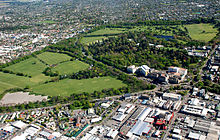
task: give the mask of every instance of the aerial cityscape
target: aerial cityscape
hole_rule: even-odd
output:
[[[0,0],[0,140],[7,140],[177,140],[220,140],[220,134],[220,0],[214,0]]]

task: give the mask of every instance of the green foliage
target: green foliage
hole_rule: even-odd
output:
[[[202,42],[207,42],[214,38],[216,35],[218,31],[216,31],[218,30],[214,28],[213,29],[214,25],[208,24],[193,24],[189,25],[185,25],[185,26],[187,29],[191,38],[195,40],[204,41]]]
[[[68,96],[74,93],[77,94],[84,92],[88,92],[90,93],[95,91],[99,91],[103,89],[114,88],[119,88],[127,85],[124,84],[120,81],[110,77],[100,77],[102,78],[85,79],[79,80],[71,79],[67,79],[61,80],[58,82],[53,82],[41,85],[35,86],[31,89],[35,92],[51,96]]]
[[[186,50],[176,49],[166,49],[167,47],[172,48],[177,47],[175,43],[155,38],[151,37],[148,33],[143,32],[139,33],[135,32],[130,32],[120,36],[116,38],[110,38],[105,40],[101,43],[96,43],[88,46],[89,53],[93,54],[95,59],[99,60],[106,64],[113,66],[122,70],[125,70],[126,67],[133,64],[137,65],[141,65],[146,64],[152,68],[159,69],[166,69],[170,66],[178,66],[188,68],[190,63],[194,63],[198,62],[198,58],[194,57],[188,56]],[[159,44],[165,46],[165,48],[158,48],[149,46],[149,43]]]
[[[46,63],[47,64],[52,65],[67,61],[71,59],[71,57],[65,54],[57,53],[48,52],[44,52],[44,53],[37,55],[37,58]]]

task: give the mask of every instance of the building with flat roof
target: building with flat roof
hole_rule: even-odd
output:
[[[12,123],[12,127],[13,126],[19,129],[23,129],[27,127],[27,124],[21,121],[16,121]]]
[[[176,134],[172,134],[172,138],[180,140],[182,140],[182,136]]]
[[[150,124],[146,122],[139,120],[138,120],[136,124],[133,126],[129,132],[135,135],[140,136],[144,134],[148,134],[152,128],[152,126],[150,126]]]
[[[139,120],[143,121],[149,114],[152,110],[152,109],[148,107],[147,109],[146,107],[138,117],[138,121]]]
[[[189,139],[198,140],[199,140],[200,136],[200,134],[196,133],[190,132],[188,136]]]
[[[147,66],[147,65],[143,65],[138,69],[140,69],[140,73],[145,76],[147,76],[147,75],[150,71],[150,67]]]
[[[181,98],[182,96],[177,94],[171,93],[164,93],[162,97],[163,97],[164,100],[170,100],[177,101],[181,100]]]
[[[127,115],[121,112],[119,112],[119,113],[112,117],[112,119],[113,119],[120,122],[124,120]]]

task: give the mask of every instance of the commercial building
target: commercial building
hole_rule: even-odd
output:
[[[27,124],[23,123],[25,122],[20,121],[16,121],[12,123],[12,127],[13,126],[19,129],[23,129],[27,127]]]
[[[118,131],[116,130],[110,129],[106,136],[110,138],[115,139],[116,135],[117,137]]]
[[[188,136],[189,139],[199,140],[200,134],[196,133],[190,132]]]
[[[177,101],[181,100],[181,98],[182,96],[177,94],[171,93],[164,93],[163,95],[163,99],[166,100],[170,100]]]
[[[145,76],[147,76],[147,75],[150,71],[150,67],[147,66],[147,65],[143,65],[138,69],[140,69],[140,73]]]
[[[176,134],[172,134],[172,138],[180,140],[184,139],[182,137],[182,136]]]
[[[146,122],[139,120],[138,120],[136,124],[133,126],[129,132],[135,135],[140,136],[144,134],[148,134],[152,128],[152,126],[150,126],[150,124]]]
[[[208,112],[214,113],[215,111],[210,109],[204,108],[206,107],[198,106],[188,105],[184,105],[181,110],[183,113],[190,114],[194,115],[199,116],[205,117],[206,116]]]
[[[111,118],[113,119],[120,122],[124,120],[127,115],[121,112],[118,113],[114,116]]]
[[[152,110],[152,109],[148,107],[147,109],[146,107],[138,117],[138,121],[139,120],[143,121],[149,114]]]
[[[91,119],[91,123],[93,123],[98,122],[102,120],[102,117],[99,117]]]

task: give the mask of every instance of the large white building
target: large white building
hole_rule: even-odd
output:
[[[182,96],[177,94],[171,93],[164,93],[163,95],[163,99],[166,100],[172,100],[176,101],[181,100],[181,98]]]
[[[150,67],[149,67],[146,65],[142,65],[140,68],[140,73],[144,75],[144,76],[148,76],[147,75],[150,71]]]
[[[146,107],[138,117],[138,120],[144,121],[145,119],[149,114],[152,110],[152,109],[148,107],[147,109]]]

